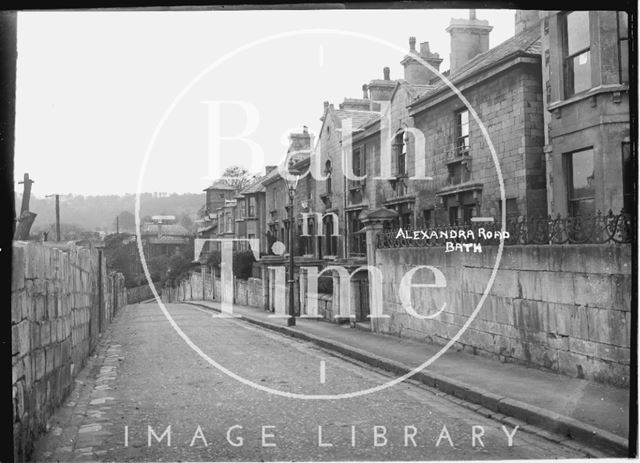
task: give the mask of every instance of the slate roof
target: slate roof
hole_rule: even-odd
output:
[[[372,111],[366,111],[348,110],[338,109],[331,112],[337,119],[339,123],[338,125],[341,126],[341,121],[348,118],[352,118],[352,128],[355,130],[363,127],[376,120],[380,118],[380,113]]]
[[[412,99],[416,99],[420,97],[428,92],[438,87],[436,85],[422,84],[412,84],[408,82],[403,80],[398,80],[406,89],[410,95]]]
[[[537,24],[523,31],[484,53],[480,54],[473,58],[454,72],[447,77],[454,84],[483,70],[507,60],[522,55],[541,56],[540,26]],[[416,100],[413,104],[427,99],[433,94],[448,86],[443,82],[439,81],[435,85]]]
[[[264,192],[266,191],[264,185],[263,186],[262,181],[265,177],[266,176],[262,176],[257,178],[257,179],[242,190],[240,192],[241,196],[242,195],[257,193]]]
[[[230,191],[236,190],[225,181],[221,179],[218,179],[213,182],[211,186],[208,187],[203,190],[204,191],[215,189],[220,190],[232,190]]]
[[[160,224],[161,230],[161,236],[190,236],[191,234],[185,227],[179,224]],[[153,234],[157,234],[159,225],[155,223],[145,223],[141,225],[141,234],[146,235]]]

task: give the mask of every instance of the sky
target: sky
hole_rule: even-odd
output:
[[[201,192],[221,170],[230,165],[243,165],[253,172],[264,171],[264,165],[278,164],[286,153],[287,134],[306,125],[313,134],[319,130],[324,100],[337,106],[345,97],[362,98],[362,84],[381,78],[384,66],[391,67],[391,79],[404,77],[400,61],[409,48],[408,36],[415,36],[418,44],[427,41],[443,60],[440,71],[449,69],[449,35],[445,30],[451,18],[467,18],[468,10],[408,10],[209,11],[135,11],[21,12],[18,16],[18,60],[17,65],[15,178],[17,183],[27,171],[35,181],[31,192],[38,197],[53,193],[90,195],[136,193],[139,182],[141,192]],[[490,46],[495,46],[514,35],[514,10],[477,10],[477,19],[487,19],[492,27]]]

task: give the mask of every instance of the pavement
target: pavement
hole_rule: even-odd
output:
[[[213,318],[211,309],[183,303],[165,304],[174,325],[169,322],[156,303],[125,306],[102,337],[99,346],[77,378],[74,391],[49,422],[48,431],[37,443],[32,461],[348,461],[469,460],[579,458],[602,455],[568,438],[554,438],[523,422],[477,406],[416,381],[404,381],[395,386],[342,399],[335,399],[337,395],[374,387],[394,379],[395,375],[311,342],[258,326],[247,319]],[[331,396],[322,400],[310,400],[308,394]],[[353,334],[355,330],[332,327]]]
[[[510,363],[504,363],[488,358],[450,349],[429,366],[412,377],[418,381],[471,403],[479,405],[500,415],[516,418],[553,434],[563,436],[618,456],[626,456],[628,452],[630,397],[629,390]],[[338,325],[321,320],[297,318],[295,327],[286,327],[286,320],[271,317],[272,313],[259,308],[234,305],[233,312],[248,322],[310,342],[398,375],[405,374],[422,364],[439,351],[440,347],[394,336],[378,334],[364,329],[352,329],[349,324]],[[219,302],[210,301],[190,301],[194,305],[215,311],[220,311]]]

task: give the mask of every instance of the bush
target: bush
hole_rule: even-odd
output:
[[[233,253],[233,273],[237,278],[242,279],[249,279],[252,275],[252,271],[253,263],[256,262],[252,251],[243,251]]]
[[[219,268],[221,261],[221,252],[218,250],[213,250],[215,251],[211,251],[207,259],[206,264],[210,267],[212,267]]]
[[[256,262],[252,251],[241,251],[233,252],[233,273],[236,278],[243,279],[249,279],[252,275],[253,262]],[[221,252],[217,250],[213,250],[207,259],[207,265],[215,269],[220,269],[221,259]]]
[[[332,276],[320,276],[318,279],[318,292],[320,293],[333,294],[333,280]]]
[[[152,281],[157,282],[164,282],[167,276],[167,271],[169,267],[170,263],[170,258],[165,255],[160,255],[147,260],[147,265]]]
[[[167,274],[167,283],[172,286],[176,284],[184,277],[188,275],[188,272],[192,265],[191,261],[181,254],[178,253],[170,257],[169,264],[169,268]]]

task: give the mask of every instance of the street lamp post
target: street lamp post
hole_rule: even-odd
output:
[[[287,326],[295,326],[296,323],[295,318],[295,307],[294,282],[295,284],[294,275],[294,237],[293,233],[294,223],[294,208],[293,208],[295,192],[299,178],[297,175],[294,180],[288,181],[289,205],[288,211],[289,219],[289,277],[288,281],[289,287],[289,316],[287,319]]]

